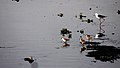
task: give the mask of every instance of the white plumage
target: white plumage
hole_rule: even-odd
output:
[[[99,13],[95,13],[96,18],[100,19],[101,18],[105,18],[106,16],[98,14]]]

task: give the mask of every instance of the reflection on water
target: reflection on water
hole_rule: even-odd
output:
[[[38,68],[38,63],[37,62],[33,62],[32,64],[31,62],[31,68]]]
[[[117,59],[120,59],[120,48],[119,48],[112,46],[107,46],[104,45],[100,46],[87,46],[87,50],[93,50],[89,52],[88,52],[86,56],[89,57],[93,57],[97,60],[99,60],[103,62],[108,62],[106,61],[113,63],[114,63],[115,59],[117,62]]]

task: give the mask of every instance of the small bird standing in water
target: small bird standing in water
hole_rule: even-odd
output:
[[[81,44],[83,45],[81,46],[85,46],[85,42],[86,43],[84,39],[83,40],[82,36],[80,36],[80,40],[79,38]]]
[[[88,34],[85,35],[85,36],[88,41],[92,41],[92,37]]]
[[[69,42],[69,38],[66,38],[62,37],[61,39],[65,44],[68,40]]]

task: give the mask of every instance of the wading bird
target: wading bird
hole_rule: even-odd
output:
[[[92,37],[88,34],[85,34],[85,37],[88,41],[92,41]]]
[[[98,20],[99,18],[100,26],[100,34],[102,29],[103,33],[105,33],[105,31],[103,30],[101,26],[102,26],[102,23],[106,20],[104,18],[108,16],[101,15],[97,13],[95,13],[95,16]]]
[[[69,42],[69,38],[64,38],[62,35],[61,39],[65,44],[68,40]]]
[[[81,35],[79,40],[83,47],[84,45],[85,47],[85,43],[86,43],[84,39],[82,37]]]

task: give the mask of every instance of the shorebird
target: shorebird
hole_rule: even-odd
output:
[[[79,40],[83,47],[84,45],[85,47],[85,43],[86,43],[84,39],[82,37],[81,35]]]
[[[82,20],[83,18],[84,17],[85,19],[86,16],[83,16],[81,12],[79,16],[81,17],[78,19]]]
[[[92,37],[88,34],[85,34],[85,37],[88,41],[92,41]]]
[[[59,13],[58,15],[59,17],[63,17],[63,13]]]
[[[24,60],[29,62],[30,64],[34,62],[33,58],[30,56],[26,58],[24,58]]]
[[[97,13],[95,13],[95,17],[98,19],[99,19],[101,25],[104,21],[106,20],[104,18],[108,16],[101,15]],[[103,21],[102,22],[102,20],[103,20]]]
[[[99,38],[106,36],[105,34],[101,33],[97,33],[95,36],[96,39]]]
[[[102,23],[106,20],[104,18],[108,16],[101,15],[97,13],[95,13],[96,18],[99,19],[100,23],[100,34],[102,29],[103,32],[104,34],[105,32],[102,28],[101,25],[102,27]]]
[[[69,42],[69,38],[66,38],[62,37],[61,39],[65,44],[68,40]]]
[[[95,13],[96,18],[101,19],[103,19],[108,16],[101,15],[97,13]]]

